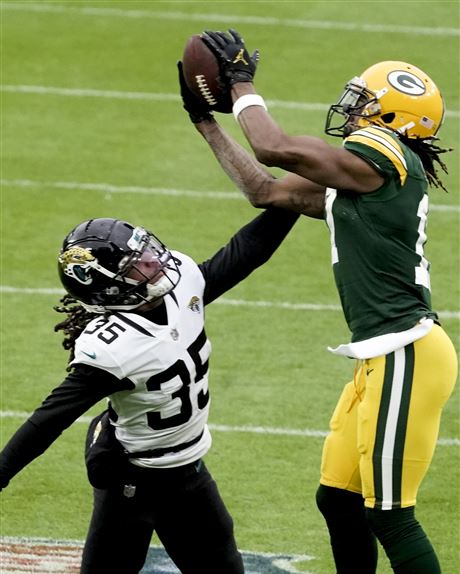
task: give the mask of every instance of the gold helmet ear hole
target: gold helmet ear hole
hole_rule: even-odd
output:
[[[395,117],[395,113],[391,112],[384,114],[381,117],[382,121],[387,124],[391,124],[394,121]]]

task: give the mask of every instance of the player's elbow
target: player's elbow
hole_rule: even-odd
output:
[[[279,133],[277,138],[266,138],[257,143],[254,147],[254,152],[256,157],[259,162],[268,167],[281,167],[292,162],[289,144],[289,138]]]
[[[242,189],[245,196],[253,207],[261,209],[264,209],[273,205],[273,200],[270,195],[269,188],[267,190],[266,186],[261,186],[256,189],[252,188],[248,188]]]
[[[274,203],[270,200],[271,199],[266,197],[262,198],[258,197],[253,197],[249,196],[248,198],[251,205],[256,208],[260,209],[264,209],[270,207]]]
[[[276,167],[281,158],[280,154],[277,148],[271,145],[269,145],[262,143],[253,149],[257,160],[262,164],[268,167]]]

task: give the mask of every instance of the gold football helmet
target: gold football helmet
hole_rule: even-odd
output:
[[[371,66],[358,77],[353,78],[347,85],[338,103],[330,107],[327,118],[325,131],[330,135],[345,137],[355,130],[371,124],[385,127],[411,138],[425,139],[434,137],[442,123],[444,115],[444,104],[442,96],[435,83],[422,70],[408,63],[397,61],[384,61]]]

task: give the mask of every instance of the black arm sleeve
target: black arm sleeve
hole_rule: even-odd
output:
[[[204,294],[204,305],[208,304],[233,287],[246,277],[254,270],[268,260],[281,243],[298,219],[299,214],[279,208],[269,208],[262,213],[238,231],[231,239],[226,246],[222,248],[212,257],[199,265],[206,282]]]
[[[126,384],[107,372],[96,368],[84,365],[77,365],[73,371],[68,375],[61,385],[54,389],[42,404],[16,432],[6,445],[0,455],[0,488],[5,487],[11,479],[23,468],[33,460],[42,454],[59,436],[68,427],[80,416],[100,400],[115,392],[126,388]]]

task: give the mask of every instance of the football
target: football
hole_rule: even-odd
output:
[[[194,95],[204,100],[213,110],[230,113],[232,106],[230,91],[226,89],[220,78],[218,61],[212,51],[208,48],[199,35],[193,35],[188,40],[185,47],[182,59],[182,65],[185,82]]]

